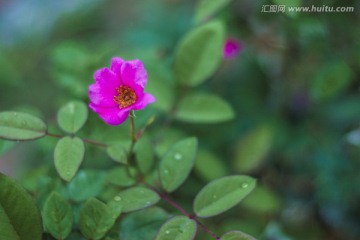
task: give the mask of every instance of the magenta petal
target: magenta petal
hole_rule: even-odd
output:
[[[123,84],[134,89],[136,93],[142,92],[145,87],[147,83],[148,77],[145,69],[143,63],[139,60],[131,60],[133,61],[128,61],[123,64],[121,68],[121,76]]]
[[[116,90],[111,88],[103,87],[100,84],[96,83],[89,86],[89,97],[92,103],[96,105],[100,105],[104,107],[115,107],[118,105],[114,102],[113,97],[115,96],[116,92]]]
[[[241,43],[238,40],[229,38],[230,39],[227,39],[224,45],[223,51],[223,55],[225,59],[231,59],[237,56],[242,49],[243,47]]]
[[[116,87],[120,86],[121,83],[119,78],[114,72],[107,68],[103,68],[98,70],[94,73],[94,78],[101,88],[115,89]]]
[[[133,105],[130,107],[134,110],[141,110],[145,108],[148,104],[153,103],[156,101],[155,97],[152,95],[148,93],[144,93],[142,97],[143,98],[141,98]]]
[[[107,124],[112,125],[118,125],[122,123],[126,120],[129,115],[129,110],[124,110],[120,109],[117,107],[109,108],[105,108],[97,106],[91,103],[90,102],[89,106],[93,111],[99,114],[99,115]]]
[[[114,57],[113,59],[112,57],[111,64],[110,68],[116,75],[121,76],[121,67],[125,61],[125,60],[122,59],[118,57]]]

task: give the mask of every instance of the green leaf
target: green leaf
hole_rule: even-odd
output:
[[[194,170],[200,177],[206,181],[210,181],[224,176],[227,175],[227,170],[225,166],[225,162],[220,159],[212,153],[208,151],[202,150],[200,150],[197,155],[196,158],[195,163]]]
[[[114,224],[120,213],[121,212],[115,211],[104,203],[94,198],[89,198],[91,199],[87,200],[80,212],[80,219],[79,224],[81,233],[88,239],[97,240],[103,238],[106,233]]]
[[[143,135],[137,143],[135,147],[135,149],[136,161],[140,171],[143,173],[148,173],[152,168],[154,164],[154,152],[152,144],[149,138],[144,135]]]
[[[268,125],[262,125],[249,132],[247,135],[246,135],[237,143],[235,152],[234,161],[234,167],[237,172],[248,172],[257,168],[265,158],[272,146],[273,140],[273,133],[272,128]]]
[[[80,101],[71,101],[61,108],[58,112],[57,117],[57,121],[60,127],[65,131],[69,133],[74,133],[78,131],[85,123],[87,119],[88,115],[88,110],[87,105]]]
[[[255,238],[247,234],[240,231],[231,231],[225,234],[221,237],[221,240],[256,240]]]
[[[155,240],[190,240],[194,239],[196,232],[197,228],[195,227],[197,226],[195,221],[188,218],[189,217],[181,216],[176,216],[165,223],[161,228]]]
[[[268,188],[263,186],[257,186],[251,194],[242,202],[242,206],[247,209],[251,210],[255,212],[264,213],[272,213],[278,211],[281,205],[281,203],[279,197],[273,192]]]
[[[124,213],[133,211],[148,207],[155,204],[156,203],[160,200],[160,198],[157,193],[147,188],[143,187],[134,187],[125,190],[121,192],[116,196],[114,198],[118,203],[119,204],[123,206],[123,211]]]
[[[175,76],[180,84],[187,86],[196,86],[202,83],[214,73],[222,61],[222,50],[224,39],[224,25],[219,21],[212,21],[194,29],[183,38],[178,45],[175,53],[174,66],[173,70]]]
[[[229,176],[218,179],[211,182],[204,187],[197,195],[194,201],[194,212],[200,217],[208,217],[217,215],[228,210],[233,207],[237,204],[244,198],[254,189],[256,184],[256,180],[250,177],[241,175],[235,176]]]
[[[194,159],[196,154],[197,148],[197,139],[194,137],[181,140],[174,144],[164,156],[161,161],[159,167],[159,174],[161,183],[163,187],[167,192],[171,192],[178,188],[187,178],[194,164]]]
[[[117,167],[112,169],[111,169],[108,174],[107,179],[109,182],[117,186],[124,187],[128,187],[133,185],[137,182],[136,181],[133,177],[129,176],[127,172],[125,167]],[[133,173],[134,173],[133,169],[129,170]]]
[[[47,127],[45,123],[40,119],[29,114],[11,111],[7,111],[3,112],[0,112],[0,139],[13,140],[31,140],[40,138],[46,135]]]
[[[80,165],[83,160],[85,148],[83,141],[79,138],[63,137],[65,138],[60,139],[57,144],[55,148],[54,155],[55,166],[57,171],[62,179],[66,181],[70,181],[75,175]]]
[[[43,221],[47,231],[55,238],[61,240],[66,238],[70,233],[72,229],[73,219],[73,215],[72,210],[70,205],[62,196],[55,192],[53,192],[48,198],[44,204],[43,213]]]
[[[233,0],[199,0],[199,2],[196,9],[195,16],[195,22],[198,23],[210,17],[230,3]]]
[[[115,143],[115,144],[109,146],[106,151],[110,158],[114,160],[116,162],[122,163],[123,164],[127,164],[127,158],[128,156],[127,151],[123,145],[124,144],[119,143]]]
[[[103,189],[105,184],[106,176],[105,172],[101,171],[89,170],[80,170],[76,176],[72,180],[68,185],[69,197],[73,200],[79,202],[86,200],[91,197],[97,197]]]
[[[158,231],[163,223],[168,218],[168,214],[162,209],[158,207],[150,207],[152,208],[145,209],[141,211],[134,212],[127,215],[123,219],[120,224],[120,239],[131,239],[152,240],[155,238]]]
[[[215,95],[204,93],[197,93],[188,95],[180,101],[176,115],[176,119],[187,122],[192,123],[215,123],[227,121],[233,119],[235,115],[233,110],[231,106],[225,101],[219,97]]]
[[[353,72],[350,68],[345,62],[341,60],[332,61],[326,64],[320,69],[311,83],[310,93],[313,98],[319,102],[327,100],[335,97],[346,90],[350,85],[352,81]]]
[[[0,173],[0,235],[2,240],[38,240],[42,239],[42,227],[40,215],[31,196],[14,180]]]

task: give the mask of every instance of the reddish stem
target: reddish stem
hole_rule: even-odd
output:
[[[96,145],[100,147],[107,148],[108,146],[109,145],[100,142],[89,139],[82,139],[83,141],[91,144]],[[48,133],[45,135],[56,138],[61,138],[65,137],[65,136],[57,134],[49,133]]]

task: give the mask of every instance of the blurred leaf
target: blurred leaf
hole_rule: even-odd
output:
[[[168,129],[165,131],[161,132],[162,130],[162,128],[161,128],[154,130],[155,134],[158,134],[159,132],[162,134],[160,139],[157,143],[155,149],[156,153],[159,158],[162,158],[166,153],[170,147],[178,141],[186,137],[186,136],[182,131],[172,128]]]
[[[212,21],[194,29],[183,38],[178,45],[175,53],[174,66],[174,76],[176,77],[180,84],[187,86],[197,86],[203,82],[215,72],[222,60],[222,50],[224,39],[224,27],[222,23],[218,21]]]
[[[81,139],[76,137],[74,138],[69,137],[65,137],[60,139],[57,144],[55,148],[54,157],[55,166],[57,171],[62,179],[66,181],[70,181],[75,175],[80,165],[83,160],[85,148],[84,143]]]
[[[313,80],[310,84],[310,93],[313,98],[318,101],[324,101],[332,98],[338,95],[346,89],[350,85],[352,78],[353,73],[348,65],[344,62],[340,60],[336,60],[338,61],[333,61],[325,64],[318,72]]]
[[[0,139],[0,157],[13,147],[15,144],[16,143]]]
[[[194,159],[196,154],[197,148],[197,140],[195,137],[191,137],[179,141],[171,147],[161,160],[159,167],[159,173],[160,179],[162,186],[167,192],[171,192],[178,188],[187,178],[194,164]]]
[[[233,0],[199,0],[198,3],[195,14],[195,22],[198,23],[199,23],[207,19],[223,8],[231,2]]]
[[[240,231],[232,231],[230,232],[229,232],[225,234],[221,237],[221,240],[256,240],[255,238],[251,236]]]
[[[134,185],[136,182],[136,180],[128,175],[128,174],[125,167],[118,167],[111,169],[108,173],[107,178],[109,182],[117,186],[126,187],[128,187]],[[132,168],[131,170],[133,170]]]
[[[235,114],[231,106],[225,101],[221,98],[215,95],[207,93],[196,93],[188,95],[180,101],[176,114],[176,119],[186,122],[193,123],[215,123],[227,121],[233,119]]]
[[[274,4],[278,5],[286,6],[286,7],[284,14],[285,14],[291,17],[295,17],[298,16],[299,12],[295,11],[290,11],[286,8],[288,7],[300,7],[302,5],[302,1],[300,0],[273,0]]]
[[[113,212],[112,209],[102,202],[94,198],[89,198],[91,199],[87,200],[80,213],[80,220],[79,224],[81,233],[88,239],[95,240],[102,239],[106,233],[114,224],[116,220],[119,215],[119,212]]]
[[[0,173],[0,233],[1,239],[8,240],[13,240],[17,239],[26,240],[38,240],[42,239],[42,229],[41,218],[32,198],[16,181]]]
[[[280,207],[280,200],[269,188],[262,186],[257,186],[248,197],[243,200],[242,205],[244,207],[253,211],[263,213],[272,213],[278,211]]]
[[[122,191],[116,196],[114,198],[118,203],[119,204],[123,206],[123,212],[125,213],[134,211],[148,207],[157,203],[160,199],[157,193],[147,188],[141,187],[133,187]]]
[[[190,240],[194,239],[196,233],[197,227],[196,222],[184,216],[175,216],[165,223],[161,228],[155,240]]]
[[[21,184],[27,191],[34,192],[38,190],[41,185],[41,183],[40,183],[45,177],[48,174],[49,168],[48,166],[42,166],[29,170],[22,175],[21,178]]]
[[[31,115],[24,113],[9,111],[0,112],[0,138],[8,140],[32,140],[40,138],[46,136],[47,127],[45,123],[40,119]]]
[[[208,217],[217,215],[231,208],[240,202],[244,198],[254,189],[256,184],[256,180],[250,177],[241,175],[235,176],[229,176],[214,180],[205,186],[197,195],[194,201],[194,212],[200,217]]]
[[[68,185],[69,197],[73,200],[79,202],[89,199],[90,197],[94,197],[98,196],[103,189],[105,184],[106,176],[105,172],[101,171],[93,170],[80,170],[76,176],[72,180]]]
[[[199,150],[199,151],[196,157],[194,169],[196,173],[206,181],[210,181],[224,176],[227,174],[227,170],[224,162],[212,153],[208,151],[203,150]]]
[[[65,239],[70,233],[72,229],[73,219],[73,215],[72,210],[70,205],[62,196],[55,192],[53,192],[48,198],[45,203],[43,210],[43,221],[47,232],[49,232],[54,238],[59,239]]]
[[[153,207],[151,208],[145,209],[141,211],[136,212],[126,215],[120,224],[120,239],[129,239],[153,240],[164,221],[168,218],[168,214],[162,209],[157,207]]]
[[[234,161],[234,167],[237,172],[248,172],[255,169],[259,166],[261,162],[266,156],[271,148],[273,141],[273,135],[272,128],[268,125],[261,125],[248,133],[237,143],[235,152]]]
[[[136,161],[140,171],[143,173],[147,173],[150,171],[154,164],[154,152],[151,140],[145,135],[143,135],[136,144],[135,149]]]
[[[80,101],[71,101],[64,106],[58,111],[57,118],[58,123],[61,128],[65,131],[69,133],[74,133],[78,131],[85,123],[87,119],[88,115],[88,109],[86,105],[82,102]]]
[[[107,149],[107,153],[110,157],[112,159],[116,162],[122,163],[123,164],[127,164],[128,159],[127,158],[128,156],[127,151],[122,143],[116,143],[112,145],[110,145]]]
[[[83,82],[80,80],[82,80],[80,76],[78,76],[60,71],[54,71],[53,74],[56,81],[59,86],[68,91],[73,95],[76,97],[80,98],[84,98],[88,93],[87,82]]]

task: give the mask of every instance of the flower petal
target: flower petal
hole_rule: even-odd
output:
[[[147,83],[148,77],[145,69],[143,63],[139,60],[131,60],[133,61],[128,61],[124,63],[121,67],[121,77],[123,84],[134,89],[138,96],[142,92],[145,87]]]
[[[97,106],[91,103],[90,102],[89,106],[93,111],[99,114],[99,115],[107,124],[112,125],[118,125],[124,122],[127,118],[129,115],[129,111],[131,110],[120,109],[117,107],[109,108],[105,108]]]
[[[97,83],[96,83],[89,86],[89,92],[88,90],[90,100],[93,104],[102,106],[103,107],[116,107],[117,105],[113,99],[116,94],[116,90],[114,89],[101,87],[101,85]]]
[[[121,76],[121,67],[125,61],[126,60],[122,60],[124,59],[118,57],[114,57],[113,59],[112,57],[111,64],[110,68],[112,72],[113,71],[116,75]]]
[[[147,105],[155,102],[156,100],[154,96],[148,93],[144,93],[142,97],[142,98],[139,99],[135,104],[131,106],[131,109],[136,110],[140,110],[144,109]]]
[[[99,85],[103,88],[111,88],[115,90],[115,88],[121,85],[120,79],[114,72],[107,68],[103,68],[98,70],[94,72],[94,78]]]

